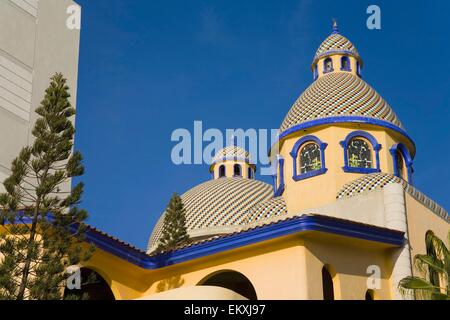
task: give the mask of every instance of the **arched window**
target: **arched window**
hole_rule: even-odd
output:
[[[412,166],[413,162],[410,154],[408,149],[401,142],[392,146],[390,150],[391,155],[393,159],[394,175],[403,179],[407,181],[412,185],[412,171],[413,173]]]
[[[365,294],[365,300],[374,300],[374,291],[372,289],[368,289]]]
[[[323,295],[323,299],[326,300],[334,300],[334,286],[332,277],[329,271],[325,265],[322,269],[322,277]]]
[[[324,73],[325,73],[333,71],[333,62],[331,58],[329,57],[324,60],[324,67],[323,65]]]
[[[300,172],[301,174],[321,169],[322,166],[321,161],[321,153],[320,148],[318,144],[314,142],[310,142],[305,144],[300,150],[299,162]]]
[[[216,286],[226,288],[231,290],[241,295],[250,300],[257,300],[257,295],[254,287],[248,278],[242,274],[238,272],[230,270],[224,270],[213,274],[200,281],[197,285],[210,286]]]
[[[348,145],[347,148],[348,166],[354,168],[372,168],[373,164],[372,155],[372,151],[370,146],[368,142],[364,139],[357,137],[359,138],[353,138]]]
[[[341,56],[341,70],[350,71],[351,71],[350,62],[349,58],[347,56],[343,56],[342,58]]]
[[[225,169],[225,165],[221,165],[219,168],[219,178],[225,177],[226,173]]]
[[[347,136],[345,140],[340,142],[340,143],[344,150],[344,165],[343,169],[345,172],[362,173],[367,173],[380,172],[379,153],[381,146],[372,135],[364,131],[354,131]]]
[[[235,177],[240,176],[242,176],[241,171],[241,166],[238,164],[234,164],[233,169],[233,174]]]
[[[398,176],[406,181],[404,173],[405,168],[402,154],[398,151],[397,152],[396,160],[397,164]]]
[[[356,62],[357,74],[359,76],[361,76],[361,67],[359,61]]]
[[[296,181],[326,173],[327,170],[325,166],[325,156],[324,152],[327,145],[314,135],[309,135],[301,138],[295,143],[290,153],[293,158],[293,179]]]

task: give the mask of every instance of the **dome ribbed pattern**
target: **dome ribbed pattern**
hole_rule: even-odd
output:
[[[320,58],[334,53],[338,53],[345,52],[351,54],[357,58],[360,58],[359,54],[357,50],[353,44],[345,37],[338,33],[334,33],[327,37],[321,44],[315,54],[314,61]]]
[[[269,199],[273,197],[273,188],[269,184],[256,180],[241,178],[221,178],[205,182],[191,189],[182,195],[181,198],[186,209],[186,225],[189,232],[195,230],[221,227],[237,225],[242,220],[242,216],[248,212],[248,210],[257,204]],[[153,247],[157,243],[162,232],[164,217],[164,213],[156,224],[149,241],[149,248]]]
[[[297,100],[291,108],[281,125],[280,130],[282,132],[294,126],[310,120],[339,116],[361,116],[374,118],[387,121],[401,128],[403,128],[397,116],[391,108],[381,96],[369,85],[357,76],[347,72],[339,72],[337,73],[332,73],[322,76],[309,86]]]

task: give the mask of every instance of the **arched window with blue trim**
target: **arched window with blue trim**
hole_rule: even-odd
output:
[[[343,169],[345,172],[362,173],[367,173],[380,172],[379,153],[381,146],[372,135],[364,131],[354,131],[348,135],[344,141],[341,141],[341,145],[344,150],[344,165]]]
[[[221,165],[219,168],[219,178],[225,177],[226,176],[226,172],[225,165]]]
[[[239,164],[234,164],[233,169],[233,176],[236,177],[240,177],[242,176],[241,167]]]
[[[394,175],[403,179],[411,184],[412,184],[412,175],[413,171],[412,166],[413,162],[409,151],[403,143],[397,143],[392,146],[390,150],[391,155],[393,159]]]
[[[345,56],[341,57],[341,70],[347,71],[351,71],[350,61],[349,57]]]
[[[248,169],[248,177],[249,179],[253,179],[253,170],[250,166]]]
[[[331,58],[329,57],[324,60],[323,68],[324,72],[324,73],[331,72],[334,70],[333,67],[333,62]]]
[[[360,76],[361,76],[361,66],[359,61],[356,62],[357,75]]]
[[[290,153],[293,159],[293,179],[297,181],[319,175],[324,174],[327,170],[325,166],[325,156],[324,152],[327,145],[318,138],[312,135],[308,135],[301,138],[295,143],[291,153]]]

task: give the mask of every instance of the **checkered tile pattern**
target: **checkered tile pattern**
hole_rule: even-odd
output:
[[[359,54],[357,50],[353,44],[345,37],[338,33],[332,34],[325,39],[319,47],[315,54],[314,61],[322,57],[337,51],[347,51],[351,52],[354,56],[358,58]]]
[[[221,160],[226,159],[234,159],[232,158],[239,159],[244,159],[249,160],[250,158],[249,152],[240,147],[236,146],[228,146],[218,151],[216,155],[214,157],[212,162],[214,163]]]
[[[280,197],[276,197],[257,204],[249,210],[247,214],[242,217],[241,224],[248,224],[267,219],[271,218],[284,216],[288,213],[286,208],[286,204],[284,198]]]
[[[339,72],[337,73],[331,73],[321,77],[311,84],[298,99],[291,108],[284,120],[280,128],[281,132],[298,124],[311,120],[330,117],[341,116],[361,116],[379,119],[388,121],[401,128],[402,125],[397,116],[381,96],[367,83],[357,76],[347,72]]]
[[[399,183],[403,185],[404,190],[414,198],[439,216],[450,222],[450,218],[447,211],[424,194],[412,186],[402,179],[393,175],[384,173],[372,173],[374,174],[369,174],[355,180],[343,186],[343,187],[338,193],[336,197],[338,199],[346,198],[354,196],[380,188],[382,188],[389,183]]]
[[[256,180],[240,178],[221,178],[205,182],[189,190],[181,196],[186,210],[186,224],[188,231],[224,226],[230,226],[239,224],[243,219],[242,217],[255,205],[273,197],[273,188],[269,184]],[[149,241],[149,249],[157,243],[162,232],[164,213],[157,223],[153,231]]]

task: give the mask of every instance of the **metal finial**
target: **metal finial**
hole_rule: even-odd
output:
[[[334,17],[333,19],[333,23],[332,27],[333,29],[332,34],[336,34],[339,33],[337,22],[337,21]]]

